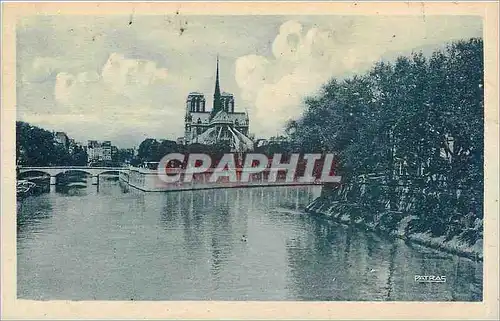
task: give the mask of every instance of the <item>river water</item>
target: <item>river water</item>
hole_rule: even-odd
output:
[[[42,300],[60,299],[81,300],[313,300],[482,301],[482,264],[455,256],[438,252],[331,222],[323,218],[307,214],[301,210],[320,193],[320,187],[285,187],[230,189],[161,193],[146,193],[129,188],[118,181],[101,180],[99,187],[90,185],[83,188],[59,188],[54,192],[31,196],[18,202],[17,267],[17,292],[19,298]],[[446,275],[446,283],[416,283],[415,275]]]

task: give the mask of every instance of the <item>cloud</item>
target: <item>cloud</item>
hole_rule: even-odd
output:
[[[253,130],[262,135],[274,135],[283,128],[287,120],[299,118],[303,110],[302,102],[304,97],[316,93],[331,77],[342,77],[354,73],[362,73],[383,57],[392,53],[403,54],[411,53],[412,49],[427,46],[440,46],[445,42],[481,35],[481,20],[473,17],[430,17],[425,20],[420,17],[359,17],[337,17],[321,26],[307,27],[299,21],[289,20],[282,24],[272,44],[272,56],[248,55],[239,57],[235,64],[235,79],[242,92],[242,98],[249,102]]]
[[[18,119],[36,121],[35,125],[57,128],[62,127],[64,122],[73,124],[68,135],[78,132],[86,132],[79,127],[90,128],[101,136],[113,140],[109,133],[119,121],[125,126],[123,132],[142,132],[162,138],[174,139],[184,134],[185,98],[190,91],[200,91],[209,96],[213,93],[216,53],[221,55],[221,87],[226,91],[238,94],[232,67],[235,58],[250,52],[262,52],[262,48],[267,48],[268,35],[282,18],[265,17],[266,23],[256,23],[255,17],[168,15],[134,16],[130,25],[130,14],[110,17],[94,15],[73,16],[61,15],[50,16],[42,15],[21,18],[17,25],[17,109]],[[132,141],[118,141],[118,145],[127,146],[140,143],[139,136]],[[90,119],[97,119],[102,126],[90,127],[91,122],[84,121],[85,114]],[[237,96],[237,109],[241,111],[245,109]],[[253,26],[243,27],[247,23]],[[119,137],[131,137],[127,134]]]
[[[160,84],[167,79],[167,70],[164,68],[157,68],[155,62],[147,60],[127,59],[124,56],[117,53],[112,53],[102,69],[102,78],[105,84],[106,84],[116,92],[126,94],[129,89],[139,88],[155,84]]]
[[[106,128],[105,138],[113,134],[130,137],[130,132],[145,131],[154,131],[162,137],[161,128],[165,129],[165,122],[170,129],[176,129],[182,125],[175,125],[182,119],[184,108],[164,108],[169,99],[164,90],[177,84],[176,88],[182,87],[178,82],[180,77],[173,74],[169,74],[166,68],[158,67],[156,62],[143,59],[132,59],[118,53],[111,53],[107,60],[99,71],[91,70],[85,70],[75,73],[61,71],[64,62],[58,64],[56,59],[43,57],[34,59],[34,63],[26,70],[30,80],[36,79],[40,81],[47,78],[52,74],[56,74],[53,84],[53,94],[54,104],[42,109],[33,110],[29,108],[22,111],[22,120],[53,128],[69,126],[71,133],[78,135],[77,127],[94,128]],[[27,89],[37,85],[29,82],[24,85]],[[174,136],[176,131],[168,130]],[[28,81],[26,76],[22,81]],[[81,131],[82,137],[85,131]],[[25,102],[27,97],[23,97]]]
[[[123,110],[124,105],[129,105],[134,109],[144,101],[149,102],[152,108],[158,105],[163,97],[155,95],[155,91],[169,82],[168,73],[165,68],[158,68],[155,62],[142,59],[130,59],[119,53],[112,53],[100,72],[92,71],[83,71],[77,74],[73,74],[66,72],[59,72],[56,77],[54,93],[56,101],[73,111],[78,112],[99,112],[104,107],[117,113],[115,106]]]
[[[37,82],[42,82],[48,80],[48,78],[59,70],[60,63],[55,58],[49,57],[36,57],[32,61],[31,65],[27,69],[26,67],[21,75],[22,81],[26,83]]]
[[[235,94],[237,111],[249,110],[250,116],[250,130],[258,136],[276,135],[287,119],[299,117],[303,109],[301,102],[305,96],[313,93],[332,77],[340,77],[365,70],[374,62],[393,53],[402,54],[423,46],[441,44],[450,40],[480,35],[482,21],[478,18],[456,17],[407,17],[304,16],[194,16],[180,15],[134,16],[130,26],[130,15],[116,16],[37,16],[19,21],[17,30],[17,104],[18,118],[57,130],[67,130],[69,135],[84,141],[90,136],[107,138],[124,147],[140,143],[144,136],[174,139],[183,134],[183,121],[186,95],[193,90],[205,93],[210,102],[213,91],[216,53],[221,57],[221,85],[223,90]]]

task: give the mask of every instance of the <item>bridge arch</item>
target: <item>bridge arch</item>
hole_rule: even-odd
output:
[[[28,174],[24,173],[33,172],[38,172],[50,176],[50,185],[56,185],[58,179],[57,177],[64,174],[73,173],[83,173],[87,175],[92,177],[92,185],[99,185],[99,175],[107,173],[113,173],[118,174],[123,171],[126,171],[126,168],[116,167],[102,167],[70,166],[53,166],[51,167],[17,167],[17,176],[20,177]]]
[[[57,176],[65,174],[78,173],[83,173],[87,175],[93,176],[94,175],[90,172],[83,169],[63,169],[53,176]]]
[[[104,170],[102,171],[97,174],[98,176],[104,174],[117,174],[117,176],[120,172],[120,170]]]
[[[29,176],[33,176],[33,174],[40,174],[44,176],[50,177],[51,175],[51,173],[50,172],[38,169],[32,169],[28,170],[25,170],[21,171],[16,175],[20,178],[23,178]]]

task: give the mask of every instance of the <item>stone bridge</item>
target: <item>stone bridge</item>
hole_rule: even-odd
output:
[[[17,171],[18,175],[29,172],[39,172],[50,175],[50,184],[54,186],[57,182],[57,176],[64,173],[71,172],[82,172],[92,176],[92,184],[96,186],[99,182],[99,175],[103,174],[112,173],[117,173],[128,171],[128,168],[118,167],[98,167],[76,166],[52,166],[48,167],[18,167]]]

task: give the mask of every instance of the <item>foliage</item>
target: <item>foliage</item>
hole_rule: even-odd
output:
[[[87,154],[83,148],[76,146],[72,153],[61,145],[55,141],[54,133],[18,120],[16,123],[16,164],[27,166],[45,166],[68,165],[76,166],[81,165],[85,165],[87,161]]]
[[[122,166],[123,164],[130,163],[134,157],[134,150],[132,149],[119,148],[116,152],[116,155],[114,155],[115,162],[117,166]]]
[[[133,164],[140,164],[144,162],[158,162],[165,156],[170,153],[203,153],[211,155],[217,158],[230,151],[230,146],[223,142],[211,145],[206,145],[198,143],[194,143],[189,145],[182,145],[170,140],[163,140],[159,141],[152,138],[147,138],[139,145],[137,157],[134,160]]]
[[[410,229],[424,232],[428,231],[437,236],[454,234],[464,223],[456,217],[467,217],[469,223],[483,216],[483,118],[484,104],[483,81],[483,43],[481,39],[473,39],[455,42],[427,57],[420,53],[414,53],[409,57],[399,57],[394,63],[378,62],[368,73],[341,80],[333,79],[324,86],[320,95],[305,99],[306,110],[301,118],[288,124],[287,132],[294,147],[309,152],[335,151],[340,157],[338,172],[347,183],[355,183],[362,174],[381,174],[385,178],[377,184],[388,188],[371,188],[370,192],[348,198],[372,210],[382,211],[381,204],[388,204],[388,210],[400,210],[402,197],[409,192],[402,192],[401,184],[412,187],[413,197],[406,197],[404,202],[413,202],[409,205],[417,218]]]

